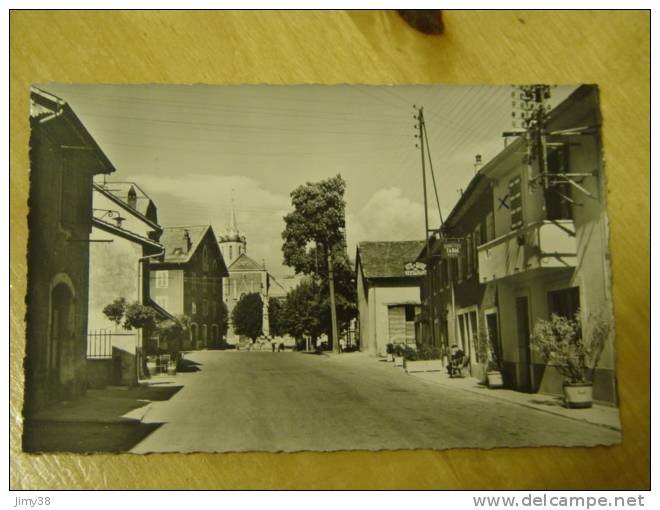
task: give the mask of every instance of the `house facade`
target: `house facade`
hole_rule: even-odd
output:
[[[391,242],[362,242],[358,244],[356,256],[356,274],[359,323],[360,351],[375,355],[384,354],[389,342],[415,346],[415,318],[420,306],[420,294],[419,287],[422,274],[414,264],[423,245],[424,241],[395,241]]]
[[[579,311],[583,320],[583,335],[589,335],[590,317],[597,313],[613,324],[608,245],[608,228],[605,205],[606,195],[603,173],[598,89],[594,86],[581,86],[548,115],[545,144],[547,167],[543,174],[538,159],[530,164],[522,154],[510,165],[495,165],[489,168],[487,175],[493,182],[494,203],[505,203],[508,207],[495,207],[495,239],[478,248],[480,281],[497,285],[501,334],[505,366],[511,385],[522,390],[561,393],[562,380],[557,371],[545,365],[529,348],[529,338],[537,318],[549,318],[551,314],[570,317]],[[616,402],[614,345],[612,331],[601,357],[594,381],[594,398],[601,401]],[[515,142],[524,154],[524,141],[520,139]]]
[[[89,272],[90,234],[92,230],[92,188],[94,175],[114,172],[114,167],[66,102],[49,93],[33,88],[31,92],[30,186],[28,224],[29,228],[28,249],[26,393],[25,408],[27,413],[39,410],[51,402],[74,399],[84,394],[87,386],[86,352]]]
[[[470,360],[469,372],[476,377],[480,377],[484,361],[484,352],[479,349],[479,341],[486,335],[497,349],[499,345],[496,289],[494,285],[488,285],[480,283],[477,250],[478,246],[494,238],[494,221],[491,183],[481,174],[477,174],[471,181],[442,227],[430,238],[428,248],[424,246],[418,258],[427,268],[427,275],[422,279],[420,288],[422,311],[417,320],[417,335],[421,343],[439,346],[446,355],[452,345],[458,346]]]
[[[145,345],[143,335],[147,336],[152,332],[139,330],[127,330],[107,317],[103,312],[104,308],[118,299],[124,298],[126,304],[137,303],[153,307],[150,297],[150,269],[149,260],[157,260],[163,257],[163,247],[158,241],[163,231],[158,223],[156,206],[136,183],[108,182],[94,183],[92,230],[93,237],[109,242],[94,243],[90,248],[90,282],[87,355],[90,378],[98,387],[108,383],[119,384],[136,384],[138,379],[140,363],[139,358]],[[173,318],[159,307],[154,307],[165,318]]]
[[[501,365],[506,386],[520,391],[561,394],[563,379],[553,367],[547,366],[531,348],[531,338],[537,319],[547,319],[553,314],[571,318],[579,311],[583,320],[583,335],[590,334],[589,316],[599,314],[612,324],[608,239],[597,89],[591,86],[582,86],[548,114],[544,146],[547,171],[541,172],[540,158],[529,158],[529,145],[524,136],[520,136],[478,171],[441,230],[431,241],[430,258],[423,251],[419,260],[429,260],[431,279],[423,287],[424,310],[418,332],[424,342],[434,338],[426,324],[435,316],[441,321],[435,336],[447,345],[456,343],[471,356],[472,374],[478,377],[480,360],[474,348],[476,339],[482,334],[489,340]],[[616,402],[613,330],[601,356],[594,382],[594,399],[605,402]],[[442,317],[447,317],[447,325],[442,324]]]
[[[211,225],[200,226],[164,227],[160,240],[164,250],[163,260],[150,261],[149,287],[152,301],[175,317],[186,316],[190,318],[190,343],[183,348],[198,349],[220,346],[222,339],[221,325],[225,318],[222,311],[223,280],[229,273]]]

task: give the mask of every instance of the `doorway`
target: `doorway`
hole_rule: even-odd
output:
[[[529,310],[528,299],[526,296],[516,297],[517,334],[518,340],[518,387],[521,391],[532,392],[530,361],[531,359],[529,341],[530,341]]]
[[[73,362],[74,326],[74,317],[73,294],[69,286],[64,283],[60,283],[51,290],[51,323],[47,356],[48,400],[56,401],[68,398],[65,385],[69,372],[73,372]]]

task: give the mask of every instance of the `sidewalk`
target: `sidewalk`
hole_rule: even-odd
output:
[[[585,409],[569,409],[564,406],[562,396],[547,395],[536,393],[532,394],[506,389],[490,389],[473,378],[469,377],[461,378],[451,378],[444,372],[418,372],[409,374],[428,382],[444,386],[448,388],[458,389],[488,397],[531,408],[544,412],[621,431],[620,413],[617,407],[594,403],[593,407]]]
[[[175,377],[160,376],[132,388],[124,387],[110,387],[100,390],[88,390],[85,396],[74,401],[56,403],[41,411],[25,418],[23,424],[23,449],[28,452],[62,452],[81,453],[104,452],[126,452],[162,425],[158,423],[143,423],[143,418],[150,409],[153,401],[168,400],[183,386],[175,381]]]
[[[441,372],[415,372],[406,375],[418,378],[426,382],[483,396],[534,409],[539,411],[620,431],[622,430],[619,411],[617,407],[594,403],[592,408],[582,409],[569,409],[565,407],[561,396],[536,393],[531,394],[507,389],[490,389],[472,377],[458,378],[450,378],[446,372]],[[343,355],[326,354],[331,360],[360,363],[379,363],[394,371],[399,371],[405,375],[404,367],[395,367],[393,363],[385,361],[384,357],[374,357],[362,352],[357,352]]]
[[[177,385],[175,377],[160,376],[143,382],[138,387],[110,386],[104,389],[89,389],[81,399],[56,403],[27,418],[33,422],[61,422],[68,423],[79,422],[111,424],[134,420],[140,421],[149,409],[153,400],[168,400],[181,386]]]

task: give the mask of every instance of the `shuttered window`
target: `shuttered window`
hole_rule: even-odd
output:
[[[509,181],[509,193],[510,201],[509,199],[511,219],[511,230],[517,230],[523,226],[522,204],[521,195],[521,180],[520,176],[516,176]]]

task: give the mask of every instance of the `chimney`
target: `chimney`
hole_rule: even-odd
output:
[[[479,154],[478,153],[475,157],[475,161],[474,166],[475,173],[478,172],[479,169],[482,165],[482,156]]]
[[[134,187],[133,188],[132,184],[128,192],[127,200],[128,206],[134,209],[136,209],[137,203],[137,194]]]
[[[187,229],[184,229],[184,233],[183,235],[186,242],[186,251],[188,251],[191,249],[192,245],[192,243],[189,232]]]

